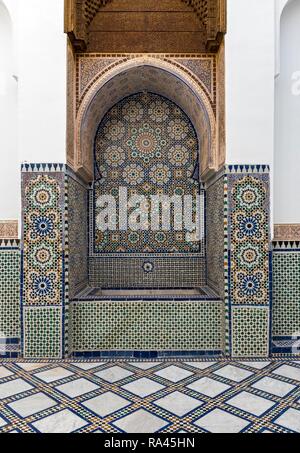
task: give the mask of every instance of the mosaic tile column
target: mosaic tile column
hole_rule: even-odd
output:
[[[228,278],[225,282],[225,301],[227,308],[227,352],[234,357],[265,357],[269,356],[270,336],[270,255],[269,194],[269,167],[261,165],[249,166],[248,165],[240,166],[226,166],[225,171],[225,261]]]
[[[67,286],[65,282],[65,266],[66,262],[65,249],[65,166],[61,164],[23,164],[22,169],[22,214],[23,218],[22,235],[22,299],[21,303],[22,321],[22,350],[25,358],[60,358],[64,356],[65,352],[67,317]]]
[[[20,247],[19,240],[7,239],[8,240],[1,239],[0,242],[0,358],[14,358],[18,357],[20,350],[20,264]]]
[[[300,354],[300,242],[283,241],[273,242],[272,266],[273,288],[272,317],[272,354]]]

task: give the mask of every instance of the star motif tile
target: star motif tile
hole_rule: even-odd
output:
[[[146,433],[146,434],[158,432],[167,426],[168,426],[168,422],[157,416],[152,414],[144,409],[141,409],[113,423],[113,426],[117,427],[121,431],[127,433],[133,433],[137,434],[142,433]]]
[[[122,386],[123,389],[143,398],[153,394],[165,388],[165,386],[158,383],[150,379],[146,378],[141,378],[126,385]]]
[[[182,417],[186,415],[197,408],[203,405],[203,401],[193,398],[181,392],[176,391],[154,402],[154,404],[158,406],[179,417]]]
[[[248,426],[250,422],[227,412],[219,409],[215,409],[197,420],[194,424],[199,427],[210,433],[227,434],[239,433]]]
[[[107,392],[103,394],[96,397],[83,402],[82,405],[87,408],[91,410],[102,418],[112,414],[117,411],[131,405],[130,401],[129,401],[114,393],[110,392]]]
[[[155,375],[163,378],[171,382],[177,383],[193,375],[193,373],[177,366],[172,365],[159,371],[154,373]]]
[[[107,382],[111,383],[115,383],[120,381],[132,375],[135,374],[119,366],[114,366],[95,373],[94,372],[95,376],[96,376]]]

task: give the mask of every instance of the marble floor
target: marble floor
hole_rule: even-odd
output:
[[[32,362],[7,360],[0,362],[0,433],[72,433],[123,433],[240,433],[300,433],[300,361],[290,360],[280,360],[272,361],[259,359],[254,361],[164,361],[82,361]]]

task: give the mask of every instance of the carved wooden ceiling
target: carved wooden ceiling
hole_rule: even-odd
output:
[[[65,30],[68,34],[76,50],[83,51],[87,48],[89,33],[89,28],[95,18],[102,8],[117,0],[65,0]],[[207,51],[217,51],[223,36],[226,32],[226,0],[179,0],[193,10],[199,20],[199,29],[204,33],[205,39],[205,47]],[[172,7],[172,1],[176,4],[176,0],[161,0],[161,5],[164,2]],[[131,0],[133,5],[138,5],[141,9],[142,0]],[[152,3],[145,0],[144,3],[146,5]],[[159,3],[160,0],[155,1]]]

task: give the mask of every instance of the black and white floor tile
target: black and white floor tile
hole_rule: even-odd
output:
[[[48,362],[7,361],[0,362],[0,433],[73,433],[156,433],[240,433],[300,433],[300,361],[292,360],[262,361],[199,361],[165,362],[161,361],[145,362],[74,361]]]

